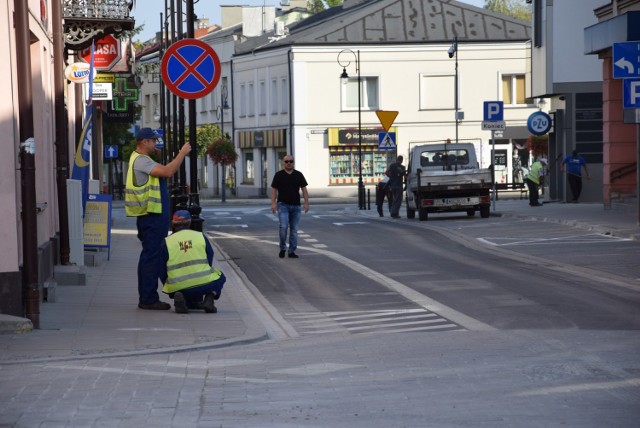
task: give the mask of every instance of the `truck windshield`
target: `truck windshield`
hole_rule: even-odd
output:
[[[426,151],[421,153],[420,162],[421,167],[443,167],[446,169],[454,165],[463,166],[467,166],[469,163],[469,156],[467,150],[461,149],[450,149],[452,150],[440,151]]]

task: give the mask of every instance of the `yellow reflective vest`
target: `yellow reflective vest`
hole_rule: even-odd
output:
[[[129,163],[128,172],[126,181],[125,200],[125,210],[127,216],[141,216],[150,213],[162,214],[162,206],[160,186],[160,178],[149,175],[146,183],[139,185],[135,182],[135,174],[133,168],[134,163],[137,158],[141,156],[145,156],[134,151],[131,155]]]
[[[532,164],[529,175],[528,174],[527,178],[532,181],[539,186],[540,182],[541,171],[543,168],[543,166],[541,162],[537,161]]]
[[[167,280],[163,288],[163,292],[170,293],[210,283],[221,277],[221,272],[217,269],[212,268],[207,261],[205,236],[200,232],[187,229],[183,229],[165,238],[169,256],[167,263]]]

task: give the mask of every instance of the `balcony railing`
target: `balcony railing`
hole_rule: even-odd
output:
[[[134,0],[62,0],[62,12],[64,20],[65,43],[69,49],[78,50],[87,47],[93,38],[99,38],[109,34],[119,33],[126,30],[134,30],[134,21],[129,15]]]

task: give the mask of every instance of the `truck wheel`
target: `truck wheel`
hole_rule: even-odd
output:
[[[475,215],[475,210],[473,209],[468,209],[467,212],[467,216],[472,217]]]
[[[428,212],[426,208],[419,208],[419,220],[422,221],[427,221],[428,219]]]
[[[490,216],[490,206],[486,205],[484,205],[480,207],[480,212],[481,218],[489,218]]]
[[[407,207],[407,218],[410,219],[414,219],[415,217],[415,210],[411,209]]]

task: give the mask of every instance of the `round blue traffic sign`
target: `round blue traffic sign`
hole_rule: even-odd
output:
[[[549,132],[551,128],[552,124],[552,120],[550,116],[546,113],[541,111],[537,111],[530,115],[527,121],[527,127],[530,133],[536,135],[543,135]]]
[[[192,99],[200,98],[211,92],[219,82],[221,71],[219,58],[211,46],[197,39],[183,39],[172,44],[163,55],[161,65],[162,79],[169,90],[181,98]]]

